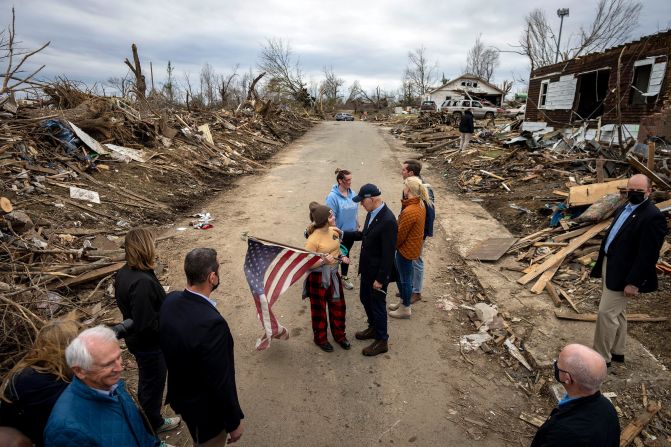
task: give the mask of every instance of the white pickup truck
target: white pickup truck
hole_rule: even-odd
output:
[[[462,114],[466,109],[470,109],[475,119],[493,119],[500,113],[504,112],[504,110],[496,107],[483,106],[480,101],[472,100],[446,100],[441,104],[440,111],[447,114],[451,115],[456,119],[461,119]]]

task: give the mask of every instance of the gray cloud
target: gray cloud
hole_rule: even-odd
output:
[[[49,48],[35,58],[34,63],[47,65],[43,73],[46,78],[62,75],[89,83],[99,82],[126,73],[123,59],[130,56],[130,43],[137,42],[143,62],[153,61],[156,81],[162,81],[168,59],[176,68],[176,73],[190,72],[195,79],[202,64],[209,63],[221,74],[239,62],[242,71],[256,66],[258,53],[266,38],[278,37],[290,42],[307,75],[318,80],[323,66],[333,66],[337,74],[350,82],[358,78],[367,89],[379,85],[387,89],[396,89],[407,62],[407,52],[424,44],[431,59],[438,62],[437,74],[452,78],[458,76],[465,66],[467,51],[480,33],[485,44],[511,50],[521,34],[524,16],[534,8],[544,8],[549,19],[559,24],[554,11],[559,7],[570,7],[571,15],[565,19],[563,39],[575,37],[579,27],[589,22],[595,1],[566,0],[550,5],[546,1],[502,2],[491,0],[474,0],[458,3],[423,0],[319,1],[297,0],[280,1],[266,0],[247,1],[121,0],[113,2],[97,0],[24,0],[16,6],[18,35],[26,48],[34,48],[47,41],[52,42]],[[649,0],[645,2],[638,29],[632,30],[632,39],[670,27],[671,8],[667,0]],[[500,66],[495,75],[495,82],[529,74],[525,57],[510,53],[502,53]],[[1,15],[8,21],[10,6],[5,4]]]

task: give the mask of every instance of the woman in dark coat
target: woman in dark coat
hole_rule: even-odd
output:
[[[126,265],[117,273],[115,283],[115,299],[124,319],[133,319],[133,324],[125,338],[128,349],[135,357],[139,369],[138,392],[139,402],[156,434],[176,428],[180,422],[180,417],[164,418],[161,414],[163,395],[167,373],[166,365],[159,343],[159,312],[166,295],[164,290],[154,273],[156,254],[154,237],[148,229],[131,229],[127,234],[125,240]]]
[[[44,446],[43,433],[55,402],[72,379],[72,372],[66,363],[64,353],[67,346],[78,334],[79,326],[76,321],[67,319],[48,322],[38,333],[33,347],[7,374],[0,387],[0,426],[9,426],[23,433],[38,447]]]

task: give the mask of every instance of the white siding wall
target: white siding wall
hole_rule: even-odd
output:
[[[666,62],[652,64],[653,66],[651,71],[648,92],[649,95],[655,95],[659,94],[664,77],[665,73],[666,66]]]
[[[566,75],[560,77],[559,81],[549,83],[546,97],[545,106],[541,107],[542,109],[553,110],[568,110],[572,109],[577,83],[577,79],[572,75]]]

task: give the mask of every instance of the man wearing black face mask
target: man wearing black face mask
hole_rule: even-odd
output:
[[[629,201],[615,213],[614,219],[603,240],[597,261],[591,272],[592,277],[603,277],[603,286],[594,339],[594,349],[605,358],[609,367],[612,361],[623,363],[627,330],[625,314],[627,300],[640,294],[657,290],[656,263],[667,231],[666,218],[648,198],[651,192],[651,185],[649,179],[640,173],[629,178],[626,193]]]
[[[539,429],[532,442],[531,447],[569,446],[574,447],[619,447],[620,429],[617,414],[612,404],[600,392],[601,385],[607,374],[607,369],[603,357],[594,350],[579,344],[570,344],[563,348],[554,364],[555,379],[562,384],[567,394],[562,398],[547,420]]]
[[[160,340],[168,370],[168,388],[166,400],[176,412],[181,415],[189,430],[196,446],[220,446],[237,441],[242,435],[244,429],[242,423],[244,417],[238,401],[235,377],[233,339],[227,322],[216,309],[216,303],[210,299],[210,294],[220,285],[219,266],[216,250],[209,248],[197,248],[188,253],[185,259],[184,268],[187,280],[187,288],[183,291],[169,293],[160,311]]]

